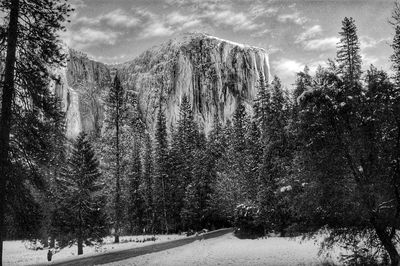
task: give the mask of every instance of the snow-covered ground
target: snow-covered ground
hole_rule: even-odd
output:
[[[127,249],[149,245],[187,237],[184,235],[155,235],[156,241],[137,242],[135,241],[153,237],[153,235],[141,235],[139,236],[123,236],[119,238],[121,243],[117,244],[112,243],[114,238],[108,237],[104,239],[104,243],[96,253],[95,246],[84,247],[83,254],[79,257],[86,256],[90,256],[97,254],[113,251]],[[17,265],[42,264],[47,264],[47,255],[48,249],[40,250],[37,251],[28,249],[25,246],[24,241],[4,241],[3,264],[6,265]],[[77,256],[77,247],[75,244],[74,246],[65,248],[53,255],[52,263],[62,260],[76,258]]]
[[[135,265],[169,265],[173,266],[194,265],[235,265],[239,266],[250,265],[269,265],[274,266],[293,265],[321,265],[325,262],[331,262],[338,263],[337,257],[339,254],[339,250],[335,250],[330,258],[318,256],[319,246],[320,240],[301,240],[301,238],[289,238],[271,237],[264,239],[248,240],[238,239],[232,233],[213,239],[196,241],[190,244],[176,248],[163,251],[112,263],[106,265],[110,266]]]

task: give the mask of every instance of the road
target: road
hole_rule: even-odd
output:
[[[151,253],[158,252],[174,248],[188,244],[198,240],[215,238],[224,235],[233,231],[232,227],[226,229],[222,229],[203,234],[199,236],[195,236],[182,239],[175,240],[163,243],[155,244],[142,247],[125,250],[117,251],[110,252],[102,254],[97,254],[93,256],[89,257],[77,258],[72,259],[50,264],[50,265],[62,266],[72,266],[81,265],[86,266],[99,265],[109,263],[143,255]],[[49,265],[49,264],[38,264],[34,266],[45,265]]]

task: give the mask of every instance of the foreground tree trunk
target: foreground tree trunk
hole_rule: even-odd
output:
[[[391,261],[391,265],[394,266],[400,266],[400,256],[397,250],[395,245],[392,241],[392,239],[389,234],[385,229],[385,228],[380,225],[378,221],[374,218],[372,218],[371,221],[372,225],[373,225],[378,237],[385,249],[388,253]]]
[[[79,237],[77,242],[78,246],[78,255],[82,255],[83,253],[83,239],[80,237]]]
[[[119,239],[120,221],[121,217],[120,196],[121,192],[120,183],[120,156],[119,139],[120,135],[119,128],[119,110],[120,112],[119,100],[117,100],[117,106],[116,113],[117,111],[116,120],[116,172],[116,200],[115,205],[116,203],[115,209],[116,213],[115,222],[115,236],[114,243],[119,243]]]
[[[12,123],[12,101],[14,93],[14,78],[15,72],[16,52],[18,33],[19,0],[11,0],[10,18],[8,27],[7,44],[7,51],[4,74],[4,82],[2,94],[2,105],[0,123],[0,266],[2,265],[3,245],[3,236],[5,232],[5,220],[6,198],[6,189],[9,167],[8,163],[9,161],[9,154],[10,131]]]

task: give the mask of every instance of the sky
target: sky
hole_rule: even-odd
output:
[[[324,65],[328,58],[335,58],[341,23],[344,17],[351,17],[355,20],[361,45],[361,52],[364,70],[372,63],[379,69],[390,70],[391,43],[394,31],[389,22],[395,0],[227,0],[69,0],[75,9],[70,18],[71,22],[67,26],[67,31],[61,36],[68,46],[86,53],[92,59],[109,64],[129,61],[151,47],[162,43],[183,33],[192,32],[201,32],[232,41],[266,49],[269,54],[272,75],[277,75],[286,87],[291,88],[295,79],[295,73],[303,70],[306,64],[313,73],[319,65]]]

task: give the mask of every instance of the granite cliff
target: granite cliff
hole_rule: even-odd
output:
[[[150,129],[154,127],[154,120],[160,98],[165,109],[168,126],[175,123],[179,115],[179,106],[183,95],[187,95],[192,105],[196,120],[208,131],[211,127],[216,113],[222,121],[230,120],[240,98],[249,108],[257,92],[256,86],[260,73],[269,81],[270,72],[268,54],[263,49],[235,43],[204,34],[187,34],[146,51],[132,61],[120,65],[110,66],[91,60],[79,52],[71,51],[67,67],[56,72],[55,90],[63,102],[63,107],[67,114],[67,136],[71,138],[76,136],[81,130],[99,132],[104,116],[103,104],[100,96],[106,92],[111,80],[111,69],[116,68],[126,89],[136,91],[144,118]]]

